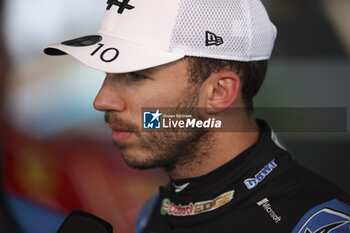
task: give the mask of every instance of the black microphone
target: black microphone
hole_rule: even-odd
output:
[[[60,227],[57,233],[111,233],[113,232],[113,228],[111,224],[104,220],[96,216],[86,212],[79,210],[73,210],[66,218],[63,223]]]

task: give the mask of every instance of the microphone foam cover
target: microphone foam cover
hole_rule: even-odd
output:
[[[111,224],[110,224],[104,220],[96,216],[86,212],[79,210],[73,210],[66,218],[65,220],[59,229],[57,233],[111,233],[113,232],[113,228]]]

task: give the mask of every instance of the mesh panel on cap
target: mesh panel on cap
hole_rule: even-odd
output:
[[[276,33],[260,0],[195,0],[182,0],[173,33],[170,48],[171,52],[192,56],[206,57],[222,59],[245,61],[260,60],[269,58],[273,45]],[[206,32],[214,33],[218,37],[222,38],[224,44],[206,46]]]
[[[252,27],[255,29],[252,41],[251,49],[252,51],[251,56],[262,57],[260,56],[266,55],[266,50],[270,49],[272,51],[274,43],[276,36],[276,30],[275,26],[271,23],[267,13],[265,9],[259,0],[253,0],[258,2],[261,4],[251,4],[251,14],[256,17],[252,17]]]

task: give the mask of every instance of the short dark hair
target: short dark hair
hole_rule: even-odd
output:
[[[189,82],[195,84],[202,83],[209,77],[211,73],[216,72],[225,71],[233,71],[239,76],[242,83],[242,96],[245,106],[248,111],[253,111],[253,98],[257,93],[261,86],[264,80],[268,65],[267,60],[258,61],[246,62],[227,60],[222,60],[209,58],[191,57],[186,57],[185,59],[188,65],[188,70],[190,74],[190,78]]]

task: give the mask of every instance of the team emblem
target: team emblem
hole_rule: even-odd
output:
[[[108,0],[107,3],[108,5],[106,9],[109,10],[110,10],[113,5],[115,5],[119,7],[118,12],[120,14],[122,14],[123,13],[125,9],[130,10],[131,10],[136,7],[133,6],[128,4],[130,0],[124,0],[121,2],[120,2],[117,0]]]
[[[349,232],[350,226],[350,216],[342,212],[340,212],[330,208],[324,208],[312,214],[306,221],[302,219],[301,222],[305,222],[301,226],[296,229],[294,229],[292,233],[322,233],[345,232]]]

